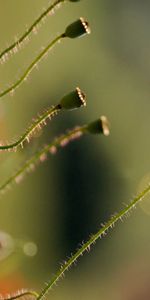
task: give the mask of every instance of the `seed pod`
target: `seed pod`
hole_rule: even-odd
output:
[[[88,22],[83,19],[85,18],[81,18],[71,24],[67,27],[65,32],[65,36],[69,38],[73,38],[80,37],[86,34],[89,34],[91,32]]]
[[[63,97],[60,103],[61,107],[64,109],[75,109],[82,106],[86,106],[86,97],[84,93],[80,90],[81,89],[77,87],[75,90],[68,94]]]
[[[93,134],[97,134],[101,133],[105,135],[106,136],[108,136],[110,132],[109,131],[109,124],[108,120],[105,116],[101,116],[99,119],[87,125],[86,129],[89,133]]]

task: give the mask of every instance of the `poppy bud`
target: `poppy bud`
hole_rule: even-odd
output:
[[[101,116],[99,119],[87,125],[86,129],[89,133],[93,134],[97,134],[101,133],[105,135],[106,136],[110,135],[109,134],[109,123],[106,117],[105,116]]]
[[[91,32],[88,22],[86,21],[82,18],[79,19],[71,24],[67,27],[65,32],[65,36],[69,38],[74,38],[82,36],[86,34],[89,34]]]
[[[75,90],[68,94],[63,97],[60,103],[62,109],[74,109],[82,106],[86,106],[86,102],[85,98],[86,100],[85,94],[80,90],[81,89],[77,87]]]

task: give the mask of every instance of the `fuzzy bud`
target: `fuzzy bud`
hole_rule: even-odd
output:
[[[73,38],[80,37],[86,34],[89,34],[91,32],[88,22],[86,21],[82,18],[79,19],[71,24],[67,27],[65,32],[65,36],[69,38]]]
[[[110,132],[109,131],[109,123],[106,117],[105,116],[101,116],[99,119],[87,125],[86,129],[89,133],[93,134],[97,134],[101,133],[105,135],[106,136],[108,136]]]
[[[75,90],[68,94],[63,97],[60,103],[62,109],[74,109],[78,108],[82,106],[86,106],[86,97],[84,93],[80,90],[81,89],[77,87]]]

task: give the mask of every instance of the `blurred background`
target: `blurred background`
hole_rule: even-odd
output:
[[[87,98],[87,107],[83,109],[64,113],[56,118],[42,130],[42,135],[33,139],[29,145],[16,153],[0,153],[0,183],[4,182],[19,166],[39,148],[67,129],[96,119],[101,115],[107,115],[111,125],[111,134],[108,138],[101,136],[86,136],[70,144],[41,164],[19,184],[15,185],[0,198],[0,293],[4,295],[22,288],[31,288],[39,291],[43,285],[60,267],[60,263],[94,232],[115,212],[120,210],[131,198],[149,182],[150,176],[149,160],[150,146],[149,134],[150,130],[150,41],[149,37],[150,19],[150,1],[85,0],[78,3],[66,3],[53,15],[47,18],[45,22],[39,29],[38,34],[31,34],[29,43],[5,63],[0,65],[0,90],[4,89],[18,78],[41,50],[57,35],[65,31],[66,26],[83,15],[89,22],[93,33],[81,39],[65,40],[57,45],[30,75],[27,80],[16,91],[13,96],[8,95],[0,100],[0,140],[5,141],[19,136],[29,124],[32,118],[49,106],[57,103],[62,96],[78,86],[85,91]],[[150,300],[150,197],[147,197],[138,207],[127,220],[119,224],[104,238],[96,243],[89,253],[84,255],[51,292],[49,299],[81,300],[100,299]],[[2,50],[23,33],[50,3],[46,0],[12,0],[0,1],[0,49]]]

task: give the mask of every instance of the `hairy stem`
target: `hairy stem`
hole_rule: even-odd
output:
[[[57,0],[47,8],[34,22],[26,31],[22,36],[0,53],[0,60],[2,60],[2,58],[5,62],[5,58],[11,51],[11,53],[15,53],[16,52],[15,49],[16,49],[21,46],[21,45],[29,36],[39,24],[41,24],[45,17],[47,17],[48,14],[53,11],[55,7],[64,2],[66,1],[64,0]]]
[[[45,288],[42,290],[37,299],[42,300],[50,290],[52,287],[64,274],[74,263],[79,257],[83,255],[85,251],[89,251],[91,246],[96,242],[98,238],[100,238],[107,233],[109,229],[113,227],[115,223],[121,219],[131,211],[131,209],[135,207],[137,203],[143,199],[150,191],[150,183],[146,188],[133,199],[130,204],[129,204],[123,209],[118,213],[112,217],[111,218],[108,222],[103,225],[98,232],[90,237],[90,239],[81,246],[74,255],[73,255],[65,262],[57,273],[52,278],[47,284]]]
[[[79,137],[84,133],[86,133],[86,126],[82,126],[74,129],[56,139],[49,144],[45,146],[40,150],[39,150],[33,154],[33,156],[22,165],[18,171],[17,171],[4,182],[0,187],[0,193],[2,193],[14,182],[19,182],[18,178],[19,179],[22,179],[22,177],[26,172],[31,171],[34,169],[36,163],[40,161],[43,161],[43,158],[49,153],[53,154],[55,151],[57,147],[65,146],[68,142],[73,140]]]
[[[36,130],[42,129],[40,128],[44,125],[45,125],[48,118],[50,119],[55,115],[61,110],[61,106],[60,105],[56,105],[58,106],[52,107],[50,108],[46,111],[33,122],[33,123],[17,141],[13,143],[5,145],[0,145],[0,150],[12,150],[16,151],[16,150],[20,145],[22,148],[25,141],[29,142],[31,137],[32,137]]]
[[[11,296],[11,295],[6,298],[0,298],[3,300],[14,300],[21,297],[28,296],[32,296],[36,298],[38,298],[38,296],[39,296],[37,292],[33,291],[25,291],[21,292],[20,294],[20,292],[17,294],[13,296]]]
[[[53,46],[63,38],[66,36],[63,34],[62,34],[58,36],[51,42],[50,43],[34,60],[28,67],[25,71],[23,75],[13,84],[8,88],[2,92],[0,94],[0,98],[1,98],[11,92],[13,92],[17,89],[16,88],[20,86],[21,84],[27,77],[32,70],[41,60],[48,52]]]

